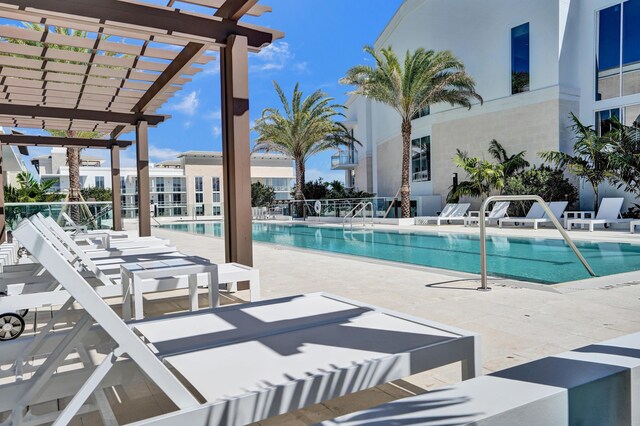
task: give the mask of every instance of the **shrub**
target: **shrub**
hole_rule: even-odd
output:
[[[546,201],[568,201],[569,207],[576,203],[579,197],[577,188],[564,175],[562,170],[543,165],[523,171],[507,179],[505,185],[503,192],[506,195],[537,195],[541,197]],[[532,202],[512,202],[509,211],[509,215],[516,217],[520,217],[525,216],[531,206]]]
[[[275,191],[273,187],[267,186],[260,182],[256,182],[251,184],[251,201],[253,207],[270,207],[273,202],[275,198]]]

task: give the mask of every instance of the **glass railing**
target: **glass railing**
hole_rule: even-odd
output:
[[[355,166],[358,164],[358,160],[355,156],[345,153],[336,154],[331,156],[331,165],[332,169],[340,167],[351,166]]]
[[[14,229],[21,220],[35,214],[40,213],[47,217],[53,217],[59,224],[66,224],[62,217],[63,212],[77,219],[77,224],[85,226],[89,229],[107,229],[112,228],[113,224],[112,202],[48,202],[46,203],[5,203],[5,218],[7,229],[10,230]]]

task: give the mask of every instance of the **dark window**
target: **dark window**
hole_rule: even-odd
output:
[[[640,93],[640,0],[630,0],[624,3],[623,18],[622,52],[623,96]]]
[[[527,23],[511,29],[511,48],[512,94],[515,94],[529,91],[530,81],[530,57],[529,34],[529,23]]]
[[[596,130],[599,135],[604,135],[608,133],[611,129],[611,121],[612,117],[620,118],[620,108],[615,108],[617,109],[605,110],[596,112]]]
[[[220,191],[220,178],[218,177],[213,177],[212,180],[212,188],[214,192]]]
[[[203,178],[201,177],[195,177],[195,191],[199,191],[199,192],[203,191]]]
[[[426,116],[430,114],[430,107],[428,106],[426,106],[416,113],[412,118],[412,120],[418,119],[418,118]]]
[[[104,177],[102,176],[96,176],[95,179],[95,184],[96,188],[99,188],[104,189],[105,185]]]
[[[413,181],[431,181],[430,166],[430,136],[412,140],[412,173]]]
[[[620,56],[621,42],[620,38],[621,24],[621,5],[616,5],[599,11],[597,16],[598,28],[598,42],[596,60],[596,100],[608,99],[620,96]]]
[[[164,192],[164,178],[159,177],[155,179],[156,188],[156,192]]]

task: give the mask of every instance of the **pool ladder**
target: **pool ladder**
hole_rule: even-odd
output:
[[[488,197],[481,206],[480,218],[485,218],[487,207],[491,202],[498,201],[533,201],[539,203],[545,212],[547,216],[562,235],[565,241],[571,248],[582,264],[591,276],[595,277],[596,275],[588,263],[553,213],[549,208],[546,203],[541,197],[534,195],[500,195]],[[480,235],[480,247],[481,269],[481,286],[478,290],[486,291],[491,290],[487,283],[486,237],[486,220],[479,219]]]
[[[358,215],[362,215],[362,222],[363,226],[366,226],[366,210],[369,206],[371,210],[371,219],[370,224],[373,228],[374,211],[373,202],[360,202],[344,216],[343,221],[343,229],[344,229],[348,219],[350,226],[350,230],[353,230],[353,221]]]

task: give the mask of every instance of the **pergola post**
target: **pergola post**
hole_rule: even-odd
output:
[[[251,186],[250,163],[250,127],[248,81],[248,41],[246,36],[232,35],[227,38],[226,45],[220,49],[221,88],[222,96],[222,127],[224,218],[225,252],[226,262],[235,262],[250,266],[253,266],[252,247]]]
[[[120,171],[120,163],[119,146],[114,144],[111,148],[111,173],[112,197],[113,231],[122,231],[121,208],[121,194]]]
[[[0,145],[0,245],[6,241],[6,226],[5,219],[6,221],[5,212],[4,187],[3,162],[3,158],[2,145]]]
[[[145,121],[139,121],[136,126],[136,149],[137,171],[138,214],[139,236],[151,236],[150,210],[150,196],[149,173],[148,142],[148,123]]]

